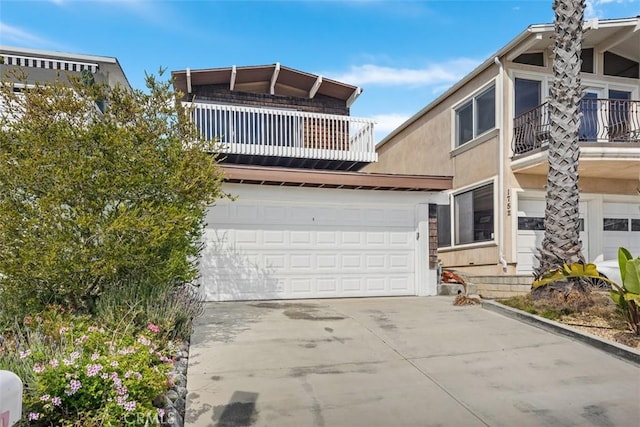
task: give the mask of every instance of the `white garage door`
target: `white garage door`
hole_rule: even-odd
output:
[[[517,270],[518,274],[528,274],[533,273],[534,268],[539,264],[535,257],[544,237],[544,222],[545,200],[535,200],[521,199],[518,201],[517,248]],[[586,223],[586,206],[581,202],[579,208],[581,223],[581,229],[580,236],[583,246],[583,254],[588,260],[588,234],[585,227]]]
[[[618,247],[624,247],[630,250],[633,256],[640,256],[640,203],[615,203],[605,202],[604,207],[603,230],[603,254],[605,260],[617,260]]]
[[[207,300],[212,301],[409,295],[416,295],[416,205],[410,206],[360,204],[352,197],[347,204],[332,197],[337,190],[304,189],[261,186],[261,200],[252,199],[252,194],[241,194],[237,201],[221,201],[210,209],[205,237],[205,247],[201,260],[201,280]],[[314,197],[295,201],[301,195]],[[274,196],[265,200],[264,193]]]

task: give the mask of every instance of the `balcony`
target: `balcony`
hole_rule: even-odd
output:
[[[640,143],[640,101],[636,101],[609,99],[584,99],[581,104],[581,110],[583,114],[579,134],[579,142],[610,143]],[[548,144],[550,135],[550,117],[548,103],[545,103],[519,116],[514,119],[513,151],[516,156],[536,150]]]
[[[640,164],[640,101],[636,100],[602,99],[591,98],[582,100],[580,108],[582,115],[579,132],[579,139],[581,150],[579,176],[603,177],[627,179],[637,178],[637,171]],[[548,103],[544,103],[514,119],[512,146],[513,150],[512,169],[516,173],[547,174],[546,151],[550,137],[550,116]]]
[[[374,120],[347,116],[323,114],[306,112],[208,103],[183,103],[186,107],[191,109],[192,120],[206,139],[220,141],[221,162],[230,163],[317,169],[346,170],[357,170],[368,163],[377,161],[374,139]]]

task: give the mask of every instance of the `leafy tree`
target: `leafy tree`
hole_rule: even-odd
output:
[[[549,105],[551,127],[548,154],[549,168],[546,189],[545,232],[540,249],[539,259],[540,263],[535,272],[536,278],[540,278],[548,271],[561,268],[566,264],[583,263],[582,246],[579,236],[579,207],[578,164],[579,152],[578,135],[581,116],[579,104],[582,97],[580,74],[581,63],[580,58],[583,33],[584,0],[554,0],[553,7],[555,14],[554,35],[555,43],[553,65],[553,80]],[[533,288],[533,298],[539,298],[549,294],[553,287],[566,295],[573,289],[586,293],[585,284],[576,278]]]
[[[221,196],[221,175],[211,143],[202,140],[172,91],[171,82],[147,75],[147,91],[97,85],[82,79],[66,79],[20,91],[8,78],[3,79],[0,101],[0,295],[5,314],[16,315],[43,308],[47,304],[54,303],[79,309],[91,309],[97,297],[111,287],[127,286],[131,281],[144,280],[159,284],[191,282],[196,276],[200,237],[207,206]]]

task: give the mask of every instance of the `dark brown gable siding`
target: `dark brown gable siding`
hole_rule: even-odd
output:
[[[230,91],[227,84],[223,85],[204,85],[192,87],[196,102],[203,101],[217,102],[226,104],[289,109],[308,112],[317,113],[341,115],[350,115],[349,109],[346,105],[345,101],[318,94],[313,99],[297,97],[235,91]]]

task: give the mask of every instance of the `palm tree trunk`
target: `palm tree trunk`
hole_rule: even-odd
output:
[[[581,115],[579,104],[582,97],[582,89],[580,77],[581,62],[580,58],[583,33],[584,0],[554,0],[553,6],[555,13],[555,43],[553,65],[553,80],[549,104],[551,128],[548,155],[549,168],[546,189],[545,232],[538,258],[540,263],[534,273],[537,278],[550,269],[561,267],[566,263],[584,262],[580,237],[578,171],[579,148],[578,135]],[[571,288],[573,283],[565,282],[553,286],[562,288],[567,293]],[[532,295],[544,293],[544,289],[537,288]]]

